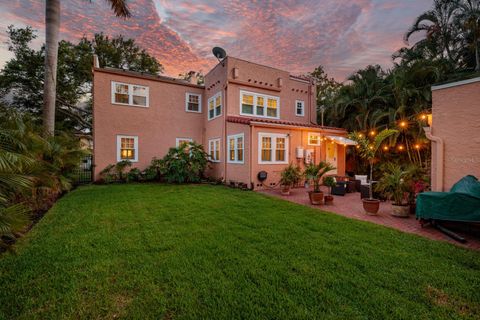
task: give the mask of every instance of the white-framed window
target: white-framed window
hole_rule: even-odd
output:
[[[117,147],[117,162],[125,160],[132,162],[138,162],[138,136],[117,135],[117,139],[116,143]]]
[[[209,156],[211,161],[214,162],[220,162],[220,140],[218,137],[217,139],[213,139],[209,140]]]
[[[228,156],[227,162],[230,163],[238,163],[243,164],[244,162],[244,135],[242,132],[241,134],[231,135],[230,134],[227,138]]]
[[[280,98],[276,96],[272,96],[250,92],[241,90],[240,93],[240,115],[252,115],[257,117],[274,118],[279,118],[280,110]]]
[[[304,116],[305,102],[301,100],[296,100],[295,103],[295,112],[296,116]]]
[[[185,109],[186,107],[186,112],[191,112],[200,113],[202,112],[202,108],[201,99],[202,98],[201,94],[190,93],[186,93],[186,103]]]
[[[261,164],[287,164],[288,162],[289,138],[287,134],[263,133],[259,133],[258,145],[258,162]]]
[[[180,145],[188,143],[193,142],[193,139],[191,138],[176,138],[176,147],[179,147]]]
[[[145,107],[149,107],[149,87],[138,85],[111,81],[111,88],[112,92],[111,99],[112,104],[126,105],[130,106]]]
[[[221,91],[220,91],[210,98],[209,97],[208,104],[208,120],[211,120],[218,117],[222,114],[222,95]]]
[[[308,133],[308,145],[319,146],[321,142],[321,137],[320,133]]]

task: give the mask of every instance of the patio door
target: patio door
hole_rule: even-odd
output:
[[[337,154],[337,145],[336,143],[328,142],[326,146],[326,161],[336,168],[338,167]],[[337,169],[333,170],[334,171],[329,172],[329,174],[337,174]]]

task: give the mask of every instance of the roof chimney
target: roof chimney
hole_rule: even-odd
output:
[[[189,78],[189,82],[196,85],[198,83],[198,79],[197,74],[195,71],[190,71],[189,73],[188,71]]]

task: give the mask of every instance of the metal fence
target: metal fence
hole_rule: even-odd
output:
[[[74,177],[73,182],[75,185],[86,184],[91,183],[93,179],[92,178],[92,155],[86,155],[81,161],[78,167],[74,172]]]

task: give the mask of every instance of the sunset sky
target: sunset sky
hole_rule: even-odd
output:
[[[206,73],[216,62],[211,53],[211,47],[222,46],[229,55],[280,68],[298,74],[310,71],[320,64],[324,66],[330,75],[341,81],[352,72],[369,64],[380,64],[385,67],[391,66],[391,54],[404,45],[402,37],[414,18],[431,6],[432,0],[311,0],[253,1],[241,0],[200,1],[130,0],[130,7],[133,17],[127,20],[115,18],[104,0],[61,0],[61,34],[63,39],[75,41],[84,35],[90,36],[94,33],[103,32],[109,35],[122,35],[133,38],[153,55],[164,65],[166,74],[174,76],[190,70],[200,70]],[[38,30],[37,46],[44,42],[44,0],[10,0],[0,2],[0,68],[10,57],[5,43],[7,26],[12,24],[18,27],[28,25]]]

